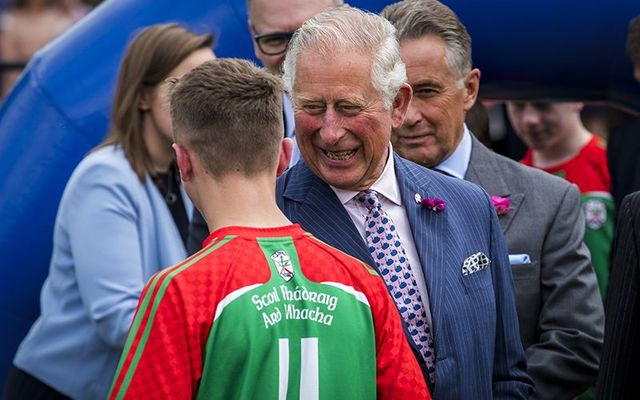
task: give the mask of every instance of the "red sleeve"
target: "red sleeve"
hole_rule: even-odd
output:
[[[376,342],[377,394],[379,399],[431,399],[423,374],[405,336],[399,314],[381,279],[377,276],[370,276],[371,284],[365,285],[366,296],[369,299],[374,321]]]
[[[192,332],[198,324],[189,324],[193,319],[194,311],[190,310],[177,282],[166,278],[151,281],[147,284],[128,337],[109,397],[111,399],[156,399],[175,398],[184,399],[193,398],[197,391],[202,369],[202,350],[207,343],[202,341],[203,335]]]

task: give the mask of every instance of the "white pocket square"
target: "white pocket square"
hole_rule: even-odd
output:
[[[531,262],[530,258],[528,254],[509,254],[509,261],[511,265],[517,265],[530,264]]]
[[[463,262],[462,271],[463,277],[477,272],[486,268],[491,262],[489,258],[482,252],[478,252],[470,256]]]

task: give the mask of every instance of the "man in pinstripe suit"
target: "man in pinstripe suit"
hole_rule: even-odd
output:
[[[500,227],[488,195],[475,185],[430,171],[395,155],[389,142],[391,131],[402,124],[411,96],[393,27],[378,16],[348,7],[322,12],[305,23],[292,39],[284,66],[285,85],[293,98],[298,142],[303,160],[278,180],[276,193],[279,206],[289,218],[322,240],[371,265],[375,263],[364,240],[366,211],[354,198],[361,192],[372,189],[379,196],[384,210],[394,222],[428,313],[427,322],[432,329],[435,346],[435,381],[426,378],[435,399],[478,399],[527,398],[533,389],[520,341],[509,261]],[[408,339],[424,371],[426,366],[413,341]],[[434,203],[444,203],[445,207],[435,207]]]
[[[634,192],[624,198],[618,216],[612,251],[613,256],[611,272],[605,307],[606,320],[604,345],[597,385],[597,398],[605,400],[631,399],[636,398],[640,392],[640,383],[634,371],[640,361],[640,192]]]

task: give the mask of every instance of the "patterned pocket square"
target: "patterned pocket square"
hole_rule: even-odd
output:
[[[470,256],[463,262],[462,271],[463,277],[477,272],[486,268],[491,262],[489,258],[482,252],[478,252]]]

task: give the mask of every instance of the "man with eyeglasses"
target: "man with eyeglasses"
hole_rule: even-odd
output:
[[[252,35],[255,54],[267,70],[278,75],[282,75],[282,66],[289,41],[294,33],[305,21],[321,11],[344,4],[342,0],[247,0],[247,6],[249,18],[248,22],[249,30]],[[293,111],[289,97],[285,94],[284,99],[283,110],[285,122],[285,136],[295,138]],[[294,151],[289,165],[296,164],[300,157],[297,145],[294,140]]]
[[[281,75],[288,44],[293,34],[305,21],[321,11],[342,5],[343,0],[247,0],[248,20],[248,26],[253,39],[254,52],[256,56],[267,70],[276,75]],[[190,255],[202,249],[202,242],[209,234],[206,222],[198,211],[194,210],[192,221],[189,228],[189,234],[187,244],[187,250]],[[283,93],[284,136],[294,140],[294,146],[290,161],[290,166],[295,165],[301,157],[295,138],[295,131],[293,109],[288,93]]]

